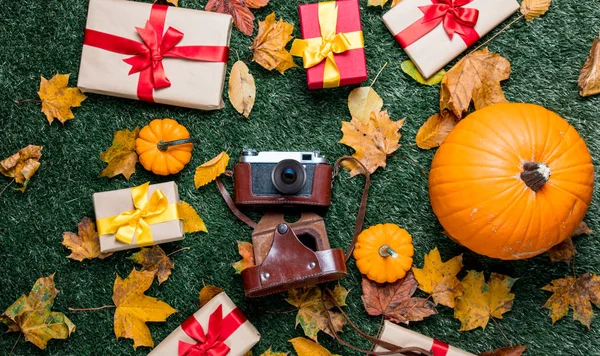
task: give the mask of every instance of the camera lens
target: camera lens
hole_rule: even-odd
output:
[[[301,190],[305,183],[306,179],[306,173],[304,168],[298,161],[291,159],[287,159],[279,162],[274,168],[272,172],[272,182],[274,186],[281,194],[288,195],[292,195]]]
[[[282,173],[281,177],[283,182],[287,184],[291,184],[295,182],[297,177],[297,174],[295,170],[291,168],[286,168]]]

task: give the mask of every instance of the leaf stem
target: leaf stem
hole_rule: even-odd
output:
[[[493,36],[477,47],[468,54],[470,54],[476,51],[482,47],[486,45],[499,35],[504,32],[512,25],[525,16],[521,14],[520,16],[519,16],[495,34]]]
[[[503,330],[495,319],[494,317],[490,316],[490,320],[491,319],[507,341],[510,347],[513,347],[513,345],[512,343],[507,336]]]
[[[276,314],[286,314],[298,311],[300,309],[296,308],[294,309],[283,311],[276,311],[266,310],[267,313]]]
[[[13,345],[13,346],[9,354],[9,356],[10,356],[14,353],[13,352],[21,337],[22,333],[19,333],[18,337],[14,344]]]
[[[371,83],[369,87],[372,88],[372,87],[375,83],[378,78],[383,70],[388,64],[388,62],[385,62],[385,63],[381,68],[377,74],[376,76]]]
[[[109,308],[116,308],[116,306],[114,305],[105,305],[100,307],[86,308],[67,308],[71,311],[91,311],[104,309]]]
[[[21,104],[27,102],[36,102],[40,103],[43,101],[39,99],[24,99],[22,100],[13,100],[13,102],[17,104]]]
[[[10,181],[10,183],[3,188],[1,192],[0,190],[0,197],[4,192],[15,180],[14,179]]]
[[[185,247],[181,248],[177,250],[173,251],[166,255],[168,257],[172,255],[182,251],[191,249],[191,247]]]

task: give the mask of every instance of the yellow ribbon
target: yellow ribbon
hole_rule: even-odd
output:
[[[142,246],[154,245],[154,242],[150,225],[179,219],[176,204],[169,204],[168,199],[161,190],[156,190],[148,200],[148,193],[149,181],[145,184],[132,188],[132,196],[134,205],[136,209],[124,212],[118,215],[100,219],[96,222],[99,235],[115,234],[115,239],[123,243],[131,244],[135,235],[137,245]]]
[[[364,41],[362,31],[358,31],[346,33],[336,33],[338,13],[338,8],[335,1],[318,3],[318,15],[321,34],[321,37],[306,39],[298,39],[294,40],[290,53],[294,56],[299,56],[303,58],[304,68],[310,68],[326,60],[325,64],[324,73],[323,88],[339,87],[340,83],[340,73],[335,60],[334,55],[339,54],[352,49],[364,48]]]

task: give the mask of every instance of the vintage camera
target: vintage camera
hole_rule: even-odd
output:
[[[243,206],[302,206],[325,207],[330,206],[332,169],[325,158],[317,151],[311,152],[284,152],[272,151],[260,152],[250,149],[244,149],[238,163],[234,167],[234,201],[236,205]]]

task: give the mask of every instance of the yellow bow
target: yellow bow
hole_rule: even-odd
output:
[[[294,40],[290,53],[295,56],[299,56],[303,58],[304,68],[310,68],[320,63],[325,60],[323,87],[326,88],[338,87],[340,84],[340,72],[335,61],[334,54],[339,54],[348,50],[362,48],[364,47],[363,35],[362,31],[358,31],[346,33],[336,33],[338,10],[337,5],[335,1],[318,3],[318,16],[321,33],[321,37],[306,39],[298,39]]]
[[[136,239],[136,244],[140,246],[146,246],[154,244],[154,242],[150,225],[178,219],[177,208],[175,204],[169,204],[168,199],[161,190],[156,190],[148,200],[148,193],[149,181],[145,184],[132,188],[132,196],[134,205],[136,209],[124,212],[116,216],[99,219],[97,222],[98,233],[100,236],[115,233],[115,239],[123,243],[132,244],[134,236]]]

